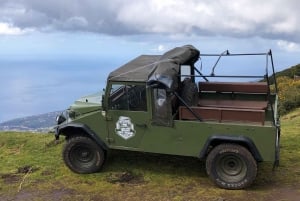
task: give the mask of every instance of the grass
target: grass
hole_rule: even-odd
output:
[[[193,158],[115,151],[111,152],[101,173],[82,175],[72,173],[63,163],[61,153],[64,142],[62,138],[58,143],[54,143],[54,136],[50,134],[41,134],[6,132],[0,133],[0,200],[100,200],[131,200],[179,200],[210,200],[214,201],[227,200],[297,200],[300,196],[300,148],[300,137],[299,133],[300,127],[300,108],[282,117],[281,159],[280,166],[276,171],[272,172],[272,164],[260,164],[258,176],[254,183],[248,190],[231,191],[220,189],[213,184],[206,175],[204,163]]]

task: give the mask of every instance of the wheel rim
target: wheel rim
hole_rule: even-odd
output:
[[[83,168],[87,168],[91,167],[94,163],[96,159],[96,155],[94,151],[89,147],[87,145],[81,144],[72,148],[70,152],[70,159],[74,166],[81,169]]]
[[[223,181],[230,182],[238,182],[242,180],[246,177],[247,173],[247,166],[244,160],[240,157],[236,155],[231,154],[227,154],[222,156],[217,160],[216,169],[218,175]]]

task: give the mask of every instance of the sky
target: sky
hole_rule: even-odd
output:
[[[266,52],[272,49],[276,72],[300,63],[300,46],[300,1],[296,0],[231,0],[227,1],[215,0],[132,0],[128,1],[118,0],[103,1],[95,0],[0,0],[0,122],[15,118],[27,116],[65,109],[75,100],[81,96],[102,90],[105,86],[107,76],[109,72],[141,54],[161,54],[172,48],[191,43],[203,53],[220,53],[227,49],[232,53],[243,53]],[[255,60],[239,61],[235,67],[244,72],[256,73]],[[210,70],[212,65],[202,65],[203,70]]]

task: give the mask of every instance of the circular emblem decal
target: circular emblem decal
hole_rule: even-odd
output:
[[[118,121],[116,122],[116,126],[115,130],[117,135],[118,135],[126,140],[134,136],[135,134],[134,125],[131,121],[130,117],[120,116]]]

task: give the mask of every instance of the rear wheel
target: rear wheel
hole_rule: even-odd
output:
[[[257,171],[257,164],[251,153],[244,147],[236,144],[222,144],[215,147],[209,154],[206,161],[206,167],[207,173],[212,180],[215,184],[222,188],[229,189],[242,189],[247,187],[252,184],[252,183],[256,177]]]
[[[92,173],[100,171],[100,170],[103,165],[104,161],[104,153],[102,148],[91,139],[87,137],[81,136],[75,136],[77,137],[70,138],[67,142],[64,148],[63,153],[63,158],[65,163],[73,172],[86,174],[88,173]]]

